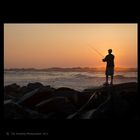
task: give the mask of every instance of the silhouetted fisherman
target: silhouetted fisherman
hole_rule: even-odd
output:
[[[111,76],[111,80],[110,84],[113,85],[113,81],[114,69],[114,60],[115,56],[112,54],[110,53],[112,53],[112,49],[109,49],[108,52],[109,53],[103,60],[102,58],[103,62],[107,62],[106,69],[106,73],[105,71],[106,77],[106,81],[105,85],[108,85],[108,76]]]

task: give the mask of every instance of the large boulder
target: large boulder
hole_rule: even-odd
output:
[[[26,86],[22,86],[20,89],[20,93],[24,94],[23,95],[38,88],[44,87],[42,86],[44,85],[38,82],[34,82],[36,83],[30,83]]]
[[[21,108],[16,104],[12,102],[8,101],[10,102],[6,102],[4,105],[4,118],[7,119],[20,119],[27,118],[28,114],[28,113]]]
[[[5,86],[4,88],[4,92],[6,99],[8,96],[6,95],[9,95],[10,98],[10,96],[13,97],[11,96],[15,97],[19,97],[22,95],[19,94],[20,88],[20,86],[15,83],[13,83],[13,84]]]
[[[118,84],[110,87],[102,87],[95,91],[97,93],[92,100],[92,101],[85,109],[81,111],[76,114],[76,113],[69,115],[68,119],[92,119],[96,120],[101,119],[105,119],[109,120],[114,119],[137,119],[137,121],[139,117],[138,112],[138,99],[137,84],[135,83],[125,83],[121,84]],[[84,90],[83,93],[88,94],[88,95],[96,90],[89,89],[91,90]]]
[[[63,97],[52,97],[52,98],[45,100],[36,105],[36,110],[39,112],[47,114],[50,113],[55,113],[55,115],[59,115],[58,114],[62,117],[63,117],[76,111],[76,109],[72,103],[67,99],[69,98]]]
[[[21,106],[16,103],[13,102],[9,100],[8,100],[4,102],[4,118],[7,119],[42,119],[47,118],[47,116],[43,114],[39,113],[36,111],[26,108],[25,108]]]
[[[54,94],[54,90],[56,90],[52,88],[47,86],[43,86],[45,87],[40,87],[33,90],[25,94],[24,95],[18,102],[18,103],[22,105],[33,109],[35,105],[42,101],[47,99],[53,96]]]
[[[132,92],[137,92],[138,88],[138,86],[136,82],[128,82],[130,83],[126,83],[118,84],[113,86],[113,90],[118,91]]]
[[[4,100],[14,99],[17,98],[8,94],[4,93]]]
[[[62,97],[67,97],[76,107],[79,101],[79,96],[81,96],[81,92],[75,90],[70,88],[62,87],[55,90],[55,96]]]
[[[39,83],[40,82],[36,82],[34,83],[29,83],[27,86],[27,87],[29,90],[33,90],[37,88],[43,87],[43,84]]]

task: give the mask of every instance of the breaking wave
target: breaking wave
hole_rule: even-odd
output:
[[[100,78],[105,77],[105,75],[93,76],[88,75],[84,74],[77,74],[73,76],[76,78],[84,78],[89,79],[96,78]],[[130,78],[138,78],[136,77],[132,77],[121,75],[115,75],[114,78],[120,79],[124,79],[127,78],[125,79]]]

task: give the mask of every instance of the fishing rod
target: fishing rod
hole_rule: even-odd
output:
[[[103,57],[104,57],[98,50],[93,47],[90,47],[92,46],[88,44],[91,49],[93,50],[99,55]]]

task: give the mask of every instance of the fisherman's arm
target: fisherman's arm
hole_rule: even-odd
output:
[[[105,58],[101,60],[104,62],[108,61],[105,59],[107,59],[106,56]]]

